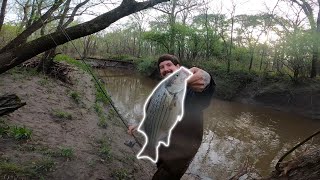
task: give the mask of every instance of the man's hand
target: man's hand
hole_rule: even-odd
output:
[[[138,125],[130,125],[128,128],[127,132],[129,133],[127,134],[133,135],[134,132],[137,131]]]
[[[188,86],[193,90],[197,92],[202,92],[210,82],[211,78],[209,74],[205,71],[196,67],[192,67],[190,70],[193,74],[189,80],[188,81]]]

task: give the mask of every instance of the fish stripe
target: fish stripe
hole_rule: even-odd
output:
[[[151,116],[149,116],[146,118],[148,118],[147,120],[149,123],[150,124],[148,128],[146,133],[149,135],[149,143],[150,142],[154,141],[153,140],[151,136],[150,135],[153,131],[152,131],[154,127],[153,119],[155,118],[156,114],[156,107],[158,102],[157,99],[158,101],[157,95],[158,97],[158,93],[154,95],[157,96],[152,98],[149,107],[150,105],[151,111],[147,113]],[[150,114],[151,112],[151,115]]]
[[[152,130],[154,130],[151,136],[152,137],[152,141],[150,142],[157,141],[157,139],[156,138],[159,132],[159,122],[162,121],[159,116],[161,116],[161,114],[163,110],[164,109],[158,106],[164,106],[164,105],[163,101],[168,97],[163,93],[162,93],[158,95],[162,95],[162,96],[156,107],[158,107],[158,110],[156,114],[154,120],[153,118],[154,124],[153,122],[154,126],[154,129]],[[160,111],[161,108],[161,113]]]

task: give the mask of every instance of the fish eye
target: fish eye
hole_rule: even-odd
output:
[[[180,76],[178,75],[180,74],[176,74],[176,77]]]

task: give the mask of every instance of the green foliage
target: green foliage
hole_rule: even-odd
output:
[[[73,91],[70,93],[70,96],[78,105],[81,101],[81,97],[79,93],[75,91]]]
[[[106,105],[109,103],[110,96],[107,94],[105,89],[104,85],[99,82],[95,82],[96,94],[96,102],[101,102]]]
[[[0,174],[2,177],[7,176],[14,178],[19,177],[21,178],[26,177],[30,177],[34,176],[34,172],[29,169],[28,169],[25,167],[17,164],[6,162],[0,162]]]
[[[49,82],[48,77],[45,76],[44,78],[38,81],[38,84],[42,86],[45,86],[49,84]]]
[[[164,49],[168,51],[169,51],[169,33],[165,33],[154,31],[147,31],[149,32],[145,32],[142,37],[144,40],[155,43],[155,44],[159,45]]]
[[[54,61],[59,62],[65,62],[67,63],[75,66],[86,72],[90,71],[87,69],[91,67],[88,67],[79,60],[77,60],[67,55],[63,54],[59,54],[54,57]]]
[[[115,170],[112,174],[112,177],[118,180],[125,180],[130,179],[130,177],[128,171],[125,169],[119,169]]]
[[[283,57],[285,61],[284,63],[287,64],[287,70],[290,72],[288,74],[292,76],[292,80],[295,81],[301,76],[306,77],[309,73],[309,69],[311,69],[311,64],[312,50],[313,38],[312,34],[311,34],[307,32],[298,32],[300,31],[290,34],[287,35],[286,40],[282,45],[283,47],[283,51],[287,55]]]
[[[58,152],[59,156],[69,159],[70,159],[74,156],[74,152],[72,148],[64,147],[60,147],[59,150],[59,154]]]
[[[112,156],[111,155],[111,148],[110,143],[109,143],[103,138],[98,138],[100,139],[96,139],[96,143],[99,144],[99,156],[104,159],[110,160]]]
[[[135,57],[130,55],[124,54],[119,54],[111,55],[113,54],[109,54],[104,57],[107,59],[115,60],[124,61],[135,62],[138,58]]]
[[[30,139],[32,134],[32,130],[29,129],[25,127],[12,126],[11,128],[10,126],[9,132],[10,136],[14,137],[17,140],[23,140]]]
[[[256,74],[252,72],[240,71],[232,71],[228,73],[226,69],[218,69],[214,74],[218,77],[219,77],[216,83],[217,83],[216,92],[218,96],[224,98],[222,99],[230,100],[236,96],[240,91],[255,80]]]
[[[14,25],[12,25],[7,23],[3,25],[1,30],[0,33],[1,40],[0,41],[0,48],[1,48],[15,38],[18,34],[18,28],[19,30],[18,26]]]
[[[49,172],[54,168],[55,164],[53,160],[49,158],[44,158],[40,160],[33,163],[34,165],[33,164],[32,169],[37,175],[38,173],[38,176]]]
[[[59,62],[64,61],[81,69],[86,72],[90,73],[91,71],[93,74],[92,68],[87,66],[83,63],[72,58],[67,55],[62,54],[58,54],[60,55],[55,56],[55,61]],[[107,95],[104,85],[97,81],[95,81],[96,95],[96,101],[101,102],[105,103],[103,104],[108,104],[109,100],[109,95]],[[97,75],[92,74],[95,76]]]
[[[50,158],[42,158],[42,159],[31,162],[29,164],[25,165],[4,161],[0,161],[0,173],[1,177],[6,177],[9,179],[31,179],[35,178],[39,179],[43,178],[44,175],[53,169],[55,164],[54,163]]]
[[[56,109],[58,110],[53,110],[52,112],[53,116],[54,116],[61,119],[67,119],[71,120],[72,119],[72,115],[70,113],[62,111],[63,110],[60,110]]]
[[[156,60],[152,58],[153,59],[149,58],[144,58],[146,59],[140,59],[140,61],[137,65],[137,68],[139,72],[145,75],[150,76],[153,72],[157,70],[157,62]]]
[[[3,120],[0,116],[0,138],[7,135],[9,131],[10,127],[5,123],[4,118]]]
[[[103,127],[101,128],[106,128],[107,126],[107,118],[104,113],[104,111],[102,105],[100,105],[97,101],[94,105],[94,108],[98,115],[99,119],[98,126]]]
[[[101,103],[102,101],[103,105],[107,105],[109,102],[109,96],[106,92],[104,85],[97,81],[95,81],[96,97],[96,103],[94,104],[94,108],[95,110],[98,114],[99,119],[98,126],[105,128],[107,127],[107,119],[104,113],[102,105],[100,105],[100,101]],[[92,73],[92,69],[88,69],[87,66],[79,61],[77,61],[69,56],[60,54],[55,57],[55,60],[59,62],[62,61],[64,61],[68,63],[76,66],[80,68],[89,73],[91,71]],[[61,111],[55,111],[53,112],[54,116],[56,116],[62,118],[70,119],[73,117],[69,114]],[[79,97],[75,94],[74,94],[70,96],[74,96],[72,98],[76,99]]]
[[[7,72],[14,77],[14,80],[22,79],[22,78],[35,76],[39,76],[39,72],[37,72],[35,68],[31,68],[19,67],[15,67],[11,69]]]
[[[110,145],[109,145],[106,143],[102,143],[99,150],[100,156],[104,158],[105,159],[110,159],[111,157],[111,149]]]

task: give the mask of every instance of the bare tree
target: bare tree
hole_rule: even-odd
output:
[[[66,17],[70,7],[71,0],[67,0],[64,5],[64,6],[63,10],[59,16],[60,16],[60,19],[58,24],[56,28],[56,31],[63,31],[73,20],[76,13],[79,9],[82,6],[86,4],[89,0],[86,0],[80,3],[74,8],[72,13],[68,20],[66,22]],[[55,47],[51,49],[44,54],[40,63],[38,67],[38,71],[42,71],[41,70],[46,73],[49,73],[50,69],[50,68],[53,64],[53,59],[55,55],[56,47]]]
[[[169,41],[169,53],[173,54],[174,52],[175,54],[175,48],[176,32],[175,25],[177,17],[178,14],[184,11],[191,11],[193,7],[194,7],[198,4],[197,3],[196,1],[184,0],[186,1],[178,0],[173,0],[168,3],[161,6],[154,8],[168,15],[169,25],[170,38]]]
[[[2,0],[2,3],[0,13],[0,31],[1,31],[4,21],[5,13],[7,4],[7,0]]]
[[[169,0],[149,0],[141,2],[137,2],[133,0],[123,0],[121,4],[117,7],[91,20],[72,27],[70,27],[62,31],[49,34],[36,39],[29,42],[24,43],[19,46],[9,49],[0,53],[0,74],[41,53],[57,46],[78,38],[86,36],[95,33],[104,29],[109,26],[113,23],[122,18],[136,12],[152,7],[157,4],[168,1]]]

